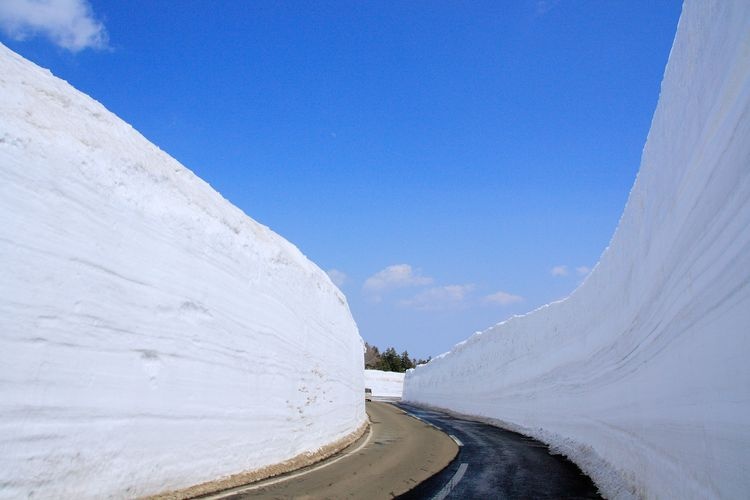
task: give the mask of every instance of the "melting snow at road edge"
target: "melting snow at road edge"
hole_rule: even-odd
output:
[[[570,297],[476,334],[428,364],[406,373],[404,399],[482,418],[541,439],[579,464],[609,498],[741,498],[750,490],[750,475],[747,463],[750,438],[748,389],[750,385],[750,230],[750,2],[689,1],[684,5],[637,179],[613,239],[592,274]]]
[[[4,273],[0,285],[0,441],[0,497],[137,497],[180,488],[277,463],[315,451],[356,431],[366,420],[363,397],[363,345],[345,299],[327,276],[287,241],[245,215],[205,183],[95,101],[0,44],[0,252]]]

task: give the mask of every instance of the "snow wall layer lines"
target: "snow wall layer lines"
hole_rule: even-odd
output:
[[[439,358],[406,374],[404,399],[487,419],[542,439],[577,462],[610,498],[744,498],[750,490],[748,455],[750,448],[750,229],[750,2],[740,1],[689,1],[684,5],[637,178],[613,239],[589,278],[568,298],[474,335]]]
[[[185,487],[235,473],[255,470],[315,451],[356,431],[365,421],[363,394],[363,345],[343,295],[322,272],[287,241],[246,216],[205,183],[95,101],[0,45],[0,353],[0,497],[89,498],[136,497]]]

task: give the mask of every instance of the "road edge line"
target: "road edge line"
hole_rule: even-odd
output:
[[[463,447],[464,446],[461,440],[456,436],[452,434],[448,434],[459,447]]]
[[[406,410],[403,407],[397,406],[397,408],[401,409],[405,414],[425,424],[432,427],[441,432],[450,436],[451,437],[445,430],[438,426],[417,416]]]
[[[367,435],[363,442],[356,448],[342,455],[312,466],[306,470],[291,473],[287,475],[280,476],[263,480],[253,484],[241,486],[210,495],[199,497],[203,500],[216,500],[228,497],[234,495],[273,485],[288,480],[303,476],[312,472],[320,470],[329,466],[349,456],[358,452],[368,444],[372,436],[372,424],[368,416]]]
[[[458,484],[460,482],[468,468],[468,463],[461,463],[458,469],[454,475],[432,499],[433,500],[444,500],[450,493]]]

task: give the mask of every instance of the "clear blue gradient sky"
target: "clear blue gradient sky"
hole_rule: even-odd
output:
[[[398,2],[90,1],[57,2],[58,17],[42,16],[19,0],[14,12],[0,12],[3,43],[95,98],[208,182],[233,203],[298,246],[312,260],[339,279],[364,339],[381,347],[392,346],[420,357],[439,354],[476,331],[569,294],[584,278],[610,240],[635,178],[682,5],[675,1],[582,1]],[[71,16],[79,22],[48,26]],[[64,30],[84,30],[74,40]]]

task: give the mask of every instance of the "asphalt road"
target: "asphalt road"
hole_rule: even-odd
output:
[[[392,498],[407,491],[447,466],[458,453],[458,446],[450,437],[423,422],[406,415],[402,410],[390,404],[379,402],[367,402],[367,410],[371,423],[371,432],[335,456],[321,463],[284,476],[263,481],[204,498],[226,498],[235,500],[255,498],[278,499],[308,499],[341,498],[371,499]]]
[[[401,403],[399,407],[439,427],[449,434],[455,436],[462,445],[455,461],[448,467],[409,492],[399,497],[403,499],[439,499],[443,498],[468,499],[596,499],[601,497],[592,481],[574,464],[562,456],[550,454],[547,446],[536,440],[486,424],[456,418],[444,413],[424,409]]]

